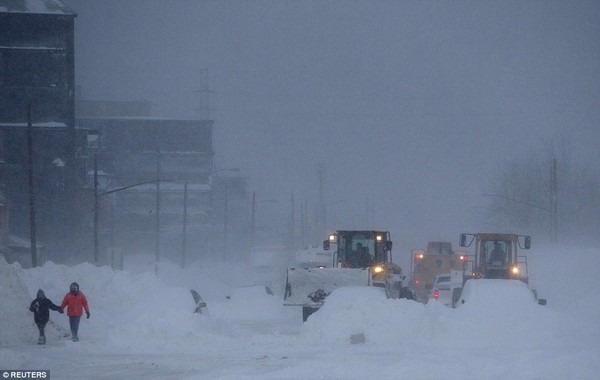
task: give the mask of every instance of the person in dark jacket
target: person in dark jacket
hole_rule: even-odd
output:
[[[74,281],[70,286],[70,291],[65,296],[60,307],[62,308],[67,307],[67,315],[69,316],[69,320],[72,336],[72,341],[78,341],[78,327],[84,308],[86,313],[86,318],[90,319],[90,314],[87,300],[85,296],[79,289],[79,285]]]
[[[45,297],[45,294],[42,289],[39,289],[37,293],[37,298],[32,301],[29,309],[34,313],[34,321],[37,326],[39,331],[39,335],[38,344],[46,344],[45,330],[45,326],[49,320],[49,310],[59,311],[58,312],[63,314],[63,309],[53,303],[52,301]]]

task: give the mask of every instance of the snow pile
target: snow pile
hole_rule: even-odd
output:
[[[517,280],[481,279],[467,281],[457,308],[449,313],[451,330],[456,339],[460,339],[473,347],[484,347],[491,344],[508,349],[514,346],[534,348],[538,349],[550,345],[558,348],[562,337],[558,333],[561,329],[554,312],[546,307],[539,305],[532,292],[525,283]]]
[[[33,313],[29,311],[30,304],[34,297],[30,297],[28,289],[24,282],[20,280],[18,273],[22,271],[19,264],[8,265],[4,257],[0,255],[0,300],[0,321],[3,321],[3,326],[0,330],[0,346],[19,344],[23,343],[23,338],[28,337],[37,339],[37,329],[33,321]],[[52,331],[48,331],[48,338],[53,337]],[[56,300],[47,295],[47,297],[56,303]],[[8,320],[15,323],[7,324]],[[50,324],[49,329],[53,329]]]
[[[417,342],[430,336],[430,331],[438,325],[436,316],[426,312],[424,305],[413,301],[403,299],[395,300],[387,299],[383,288],[357,286],[340,288],[332,292],[327,298],[323,307],[309,317],[303,328],[304,336],[319,340],[323,344],[348,344],[357,343],[380,344],[390,344],[398,346],[413,345]]]
[[[47,262],[41,267],[25,270],[16,265],[8,265],[3,259],[0,263],[2,274],[0,281],[0,288],[8,301],[7,308],[2,308],[3,320],[15,321],[16,328],[3,329],[2,345],[14,342],[33,341],[37,334],[32,322],[33,318],[27,308],[39,288],[43,289],[48,297],[58,305],[68,290],[70,282],[78,282],[81,290],[87,297],[91,311],[90,320],[82,319],[79,336],[82,340],[99,341],[109,340],[114,345],[130,347],[135,344],[139,350],[160,350],[170,343],[174,350],[177,346],[176,341],[181,342],[196,336],[203,316],[193,313],[195,306],[189,289],[185,288],[165,286],[159,278],[149,273],[132,274],[113,270],[107,267],[97,267],[90,264],[81,264],[71,267]],[[51,313],[51,318],[57,327],[65,333],[69,331],[68,318],[64,315]],[[139,336],[153,336],[151,341],[140,340]],[[50,336],[49,343],[59,338]]]

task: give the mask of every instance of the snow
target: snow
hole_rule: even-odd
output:
[[[388,300],[381,288],[355,286],[337,289],[330,294],[323,307],[302,324],[300,307],[283,307],[283,285],[274,287],[272,296],[264,285],[256,286],[250,267],[221,262],[195,262],[183,271],[176,263],[161,261],[155,276],[152,255],[128,256],[124,272],[87,264],[68,266],[47,262],[42,267],[26,269],[0,258],[0,369],[48,369],[54,379],[129,379],[133,378],[190,379],[360,379],[368,378],[453,379],[475,378],[496,379],[530,378],[535,379],[597,379],[600,372],[600,307],[594,296],[600,282],[596,269],[600,263],[600,249],[531,249],[529,270],[536,275],[538,292],[549,301],[547,306],[538,305],[528,287],[519,281],[481,280],[469,282],[461,297],[466,301],[454,310],[433,301],[426,305],[407,300]],[[51,311],[51,322],[46,329],[48,343],[44,346],[36,345],[37,333],[28,306],[40,287],[54,303],[60,304],[72,281],[78,282],[90,305],[92,318],[81,320],[79,343],[68,340],[68,317]],[[209,306],[200,314],[195,314],[190,288],[197,289]],[[285,268],[272,268],[273,279],[279,279]]]
[[[0,6],[0,12],[28,13],[43,14],[60,14],[71,15],[75,13],[60,0],[22,0],[20,1],[4,2],[3,6]]]
[[[32,123],[32,127],[39,128],[66,128],[66,124],[61,122],[56,122],[52,121],[50,122]],[[2,127],[28,127],[28,123],[21,123],[15,122],[17,123],[0,123],[1,128]]]

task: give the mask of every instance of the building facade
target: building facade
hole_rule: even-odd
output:
[[[76,14],[59,0],[0,0],[0,187],[10,207],[9,235],[14,235],[14,240],[28,239],[31,225],[28,189],[28,181],[30,169],[33,177],[35,199],[37,240],[43,243],[50,258],[62,258],[78,251],[80,232],[77,228],[86,206],[81,204],[85,173],[85,158],[86,140],[84,132],[75,130],[74,89],[74,21]],[[28,166],[28,133],[31,125],[33,167]]]
[[[93,187],[94,172],[97,179],[99,199],[99,248],[102,262],[117,266],[123,255],[132,254],[154,254],[158,257],[166,257],[175,262],[189,262],[208,255],[233,243],[234,239],[228,239],[228,229],[233,235],[237,225],[243,224],[236,213],[242,208],[247,212],[248,202],[247,180],[243,177],[217,176],[214,163],[214,153],[212,140],[213,120],[190,120],[155,118],[148,116],[113,116],[116,109],[134,114],[146,108],[131,101],[111,109],[112,117],[100,117],[101,110],[107,102],[98,102],[98,109],[88,101],[84,107],[76,107],[80,112],[77,118],[77,127],[88,131],[89,143],[88,149],[90,157],[95,157],[95,170],[91,160],[88,169],[88,186]],[[228,183],[228,200],[222,190],[224,183]],[[96,116],[86,118],[87,111]]]

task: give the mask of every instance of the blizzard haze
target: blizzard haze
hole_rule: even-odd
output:
[[[50,261],[29,269],[0,260],[0,369],[50,369],[52,379],[363,379],[367,378],[448,379],[597,379],[600,372],[599,278],[600,184],[600,1],[328,1],[64,0],[75,12],[75,78],[84,100],[151,101],[155,117],[214,119],[215,169],[238,168],[261,203],[256,223],[271,225],[272,237],[288,228],[290,198],[309,207],[309,223],[323,210],[326,218],[323,226],[312,225],[316,244],[334,229],[378,229],[391,231],[394,259],[407,271],[411,248],[424,248],[428,241],[451,241],[455,248],[460,232],[502,232],[531,235],[533,243],[526,260],[530,283],[548,303],[541,307],[525,284],[509,280],[469,280],[458,308],[452,309],[439,304],[387,299],[380,288],[345,287],[334,290],[321,308],[303,323],[301,308],[283,306],[287,261],[295,253],[283,245],[264,240],[233,254],[228,262],[219,251],[187,260],[184,270],[167,255],[159,261],[151,252],[125,252],[123,271],[87,263],[67,265]],[[69,339],[68,317],[51,311],[47,345],[37,345],[37,331],[27,307],[40,288],[57,305],[75,280],[90,303],[91,319],[82,319],[77,343]],[[198,315],[189,290],[196,289],[209,306]],[[558,162],[557,184],[551,188],[551,163]],[[210,89],[210,108],[203,108],[202,89]],[[548,214],[552,197],[559,206]]]
[[[485,210],[490,200],[482,195],[506,162],[543,160],[546,147],[569,151],[574,162],[597,173],[600,138],[600,47],[597,42],[600,31],[600,3],[593,1],[494,2],[378,1],[161,1],[157,0],[101,1],[66,0],[76,12],[76,80],[85,99],[153,101],[156,116],[195,118],[202,101],[199,91],[207,82],[210,87],[210,118],[215,120],[215,161],[218,167],[240,167],[260,199],[279,199],[281,204],[262,207],[263,217],[274,222],[287,218],[284,205],[293,193],[297,202],[307,201],[312,213],[318,202],[318,167],[326,173],[324,193],[327,210],[327,228],[377,228],[390,230],[397,247],[403,251],[422,246],[429,240],[455,240],[460,232],[475,232],[499,227],[485,220]],[[508,232],[529,233],[508,225]]]

